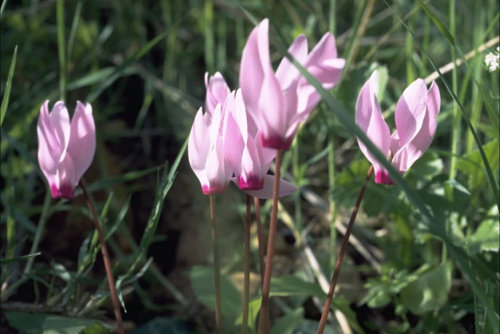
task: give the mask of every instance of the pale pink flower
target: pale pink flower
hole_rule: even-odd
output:
[[[297,131],[299,124],[307,119],[312,110],[320,100],[320,96],[316,91],[288,59],[283,58],[275,74],[270,59],[269,51],[268,28],[269,22],[266,18],[252,31],[243,51],[240,74],[240,84],[244,101],[249,113],[254,120],[260,132],[259,136],[263,146],[276,149],[288,149]],[[337,58],[337,53],[334,36],[327,32],[309,54],[305,36],[301,35],[293,42],[288,51],[302,65],[322,84],[325,89],[330,89],[338,83],[345,63],[344,59]]]
[[[225,111],[225,107],[218,102],[211,114],[207,112],[203,115],[202,108],[198,110],[190,132],[188,143],[188,156],[191,167],[201,183],[203,193],[207,195],[224,192],[233,173],[225,158],[223,137],[222,136],[223,114]]]
[[[228,97],[225,122],[224,127],[224,139],[225,157],[235,174],[235,178],[232,179],[243,191],[259,198],[270,198],[272,195],[272,188],[274,176],[266,175],[276,155],[276,150],[263,147],[258,137],[259,132],[253,120],[247,116],[245,105],[240,90]],[[297,189],[296,187],[281,178],[280,183],[280,197],[288,195]]]
[[[391,135],[388,125],[384,120],[376,98],[377,80],[376,72],[374,72],[362,88],[357,100],[355,118],[357,125],[362,129],[377,148],[388,158],[392,157],[392,164],[397,171],[404,174],[416,160],[420,158],[430,145],[434,136],[437,125],[437,116],[440,110],[440,93],[437,85],[434,81],[428,90],[423,79],[417,79],[405,89],[396,106],[395,115],[396,130]],[[375,183],[392,184],[393,182],[390,178],[387,171],[358,138],[358,143],[363,154],[373,164],[375,173]]]
[[[63,101],[56,102],[49,114],[48,99],[41,107],[37,128],[39,146],[38,151],[38,158],[40,167],[49,184],[53,198],[73,198],[75,189],[81,178],[92,162],[95,153],[96,145],[95,125],[92,114],[92,108],[90,104],[83,104],[78,100],[73,118],[70,123],[69,113]]]

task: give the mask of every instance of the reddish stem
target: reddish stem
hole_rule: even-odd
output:
[[[262,298],[259,322],[259,334],[265,334],[269,333],[270,318],[269,307],[270,282],[271,280],[272,264],[274,252],[275,237],[277,224],[278,198],[279,198],[280,172],[282,156],[282,150],[277,150],[275,165],[275,172],[273,186],[272,206],[267,247],[266,260],[262,290]]]
[[[217,224],[215,210],[215,195],[210,193],[210,218],[211,228],[213,243],[214,271],[215,291],[216,307],[215,311],[216,325],[216,333],[221,333],[222,324],[221,303],[221,294],[220,271],[220,267],[218,245],[218,241]]]
[[[250,195],[246,195],[246,213],[244,237],[244,277],[243,300],[243,307],[242,324],[241,333],[246,334],[247,332],[249,311],[249,294],[250,282],[249,278],[250,266],[250,246],[251,212],[251,199]]]
[[[92,215],[96,230],[97,230],[98,234],[99,241],[101,246],[101,251],[105,268],[106,273],[115,316],[119,334],[124,334],[123,322],[121,314],[120,306],[115,286],[115,283],[111,267],[109,253],[105,241],[104,235],[97,216],[96,212],[88,194],[86,188],[81,181],[79,184],[82,190],[89,209]]]
[[[258,243],[259,253],[259,261],[260,269],[261,283],[261,287],[262,287],[264,279],[264,272],[265,268],[264,259],[264,239],[263,235],[261,218],[260,207],[260,203],[259,198],[255,197],[253,198],[254,202],[255,211],[257,230]]]
[[[336,263],[330,287],[323,309],[321,318],[318,327],[317,334],[322,334],[325,328],[333,297],[338,276],[340,271],[348,241],[360,204],[365,192],[367,184],[373,172],[373,166],[370,166],[364,181],[357,198],[345,233],[342,242],[338,257]]]

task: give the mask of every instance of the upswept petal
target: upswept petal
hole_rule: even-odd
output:
[[[402,173],[406,172],[416,160],[420,158],[430,145],[434,136],[437,125],[437,115],[440,109],[440,93],[437,85],[433,82],[428,92],[423,79],[417,79],[404,93],[400,101],[405,97],[402,107],[398,109],[399,101],[396,110],[396,125],[400,134],[403,130],[407,131],[405,138],[400,140],[400,148],[394,156],[393,161],[394,166]],[[411,86],[413,89],[410,96],[414,99],[420,99],[417,103],[404,95]],[[400,112],[398,121],[398,110]]]
[[[245,143],[243,138],[242,133],[235,116],[236,112],[234,108],[226,110],[224,125],[223,137],[224,145],[224,155],[232,171],[238,176],[241,172],[241,158]],[[229,103],[227,107],[232,107]]]
[[[388,155],[391,143],[391,137],[388,126],[384,120],[377,101],[376,98],[373,85],[376,78],[374,73],[363,86],[357,100],[355,116],[356,123],[366,134],[376,147],[386,156]],[[388,174],[383,168],[375,157],[358,138],[358,144],[365,157],[374,165],[376,181],[377,181],[377,175],[380,181]]]
[[[230,93],[230,90],[228,86],[221,73],[217,72],[212,76],[205,72],[206,99],[205,100],[206,112],[212,114],[217,104],[223,104],[227,97]]]
[[[77,183],[91,164],[93,160],[96,148],[96,136],[94,120],[93,118],[91,105],[88,103],[85,105],[79,101],[77,101],[76,109],[71,122],[71,131],[68,146],[68,153],[73,161],[74,169],[74,177]]]
[[[69,114],[67,109],[62,101],[56,102],[49,114],[48,107],[49,102],[47,99],[42,106],[40,112],[37,125],[37,131],[39,144],[38,157],[41,169],[50,174],[54,174],[60,162],[64,160],[70,136],[70,125]]]
[[[256,190],[242,190],[246,193],[252,196],[257,197],[263,199],[268,199],[272,198],[273,189],[274,175],[265,175],[264,180],[264,185],[262,189]],[[297,189],[294,185],[283,179],[280,179],[280,186],[279,197],[287,196],[297,190]],[[231,180],[237,184],[237,180],[234,178]]]
[[[264,19],[252,32],[243,51],[241,64],[240,79],[240,86],[244,101],[249,115],[253,118],[259,129],[264,140],[264,146],[280,148],[281,141],[275,142],[276,139],[283,138],[287,127],[287,121],[288,116],[285,109],[285,103],[281,87],[273,71],[270,60],[269,52],[268,29],[268,20]],[[265,139],[270,139],[269,143]]]
[[[306,67],[313,65],[320,64],[324,62],[332,59],[337,58],[336,42],[334,36],[329,31],[323,35],[321,39],[315,46],[311,51],[307,59]]]
[[[278,67],[276,72],[276,76],[283,90],[287,90],[292,83],[300,76],[300,73],[294,65],[284,56]],[[288,51],[300,64],[304,64],[307,59],[308,53],[307,38],[302,34],[300,34],[289,47]]]
[[[240,75],[239,80],[242,93],[246,107],[253,115],[259,112],[258,107],[258,101],[265,75],[270,71],[267,67],[271,66],[269,57],[268,40],[267,31],[268,33],[268,21],[266,18],[256,27],[252,31],[243,50],[240,68]]]
[[[396,106],[395,115],[395,123],[400,139],[400,145],[401,147],[405,145],[413,139],[421,129],[426,112],[427,90],[425,83],[422,79],[417,79],[405,89]]]
[[[229,180],[226,176],[224,153],[223,143],[221,137],[217,137],[214,143],[212,143],[207,156],[206,165],[204,171],[206,175],[208,183],[204,184],[202,182],[202,189],[205,194],[211,194],[224,192],[227,186]]]
[[[204,169],[205,165],[210,144],[209,140],[207,140],[208,136],[208,128],[204,121],[203,117],[202,108],[200,107],[195,117],[190,133],[188,143],[188,156],[189,162],[191,167],[195,173]]]

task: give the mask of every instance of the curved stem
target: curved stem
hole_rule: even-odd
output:
[[[101,251],[105,268],[106,273],[111,297],[113,305],[114,313],[119,333],[124,334],[123,322],[121,314],[120,306],[115,286],[115,283],[111,267],[109,253],[105,241],[104,235],[101,227],[99,223],[97,215],[94,207],[87,192],[86,188],[81,181],[79,184],[82,190],[89,209],[92,215],[93,221],[96,229],[98,233],[99,240],[101,247]]]
[[[221,320],[221,298],[220,275],[220,267],[218,245],[218,241],[217,224],[215,210],[215,195],[210,193],[210,218],[213,246],[214,268],[215,295],[216,303],[215,315],[216,321],[216,333],[220,334],[222,325]]]
[[[273,191],[271,216],[270,220],[268,242],[267,247],[266,260],[262,290],[262,298],[259,322],[259,334],[269,333],[270,318],[269,309],[269,303],[270,285],[274,250],[275,236],[277,224],[278,198],[279,198],[280,172],[282,157],[282,150],[277,150],[275,165],[275,172],[273,186]]]
[[[244,275],[243,298],[243,307],[242,324],[241,333],[246,334],[248,325],[249,303],[249,287],[250,283],[249,279],[250,265],[250,239],[251,217],[251,199],[250,195],[246,195],[246,218],[245,222],[244,243]]]
[[[264,259],[264,239],[263,235],[261,218],[259,197],[255,197],[253,198],[254,202],[255,211],[257,230],[258,243],[259,253],[259,261],[260,269],[261,283],[261,287],[262,287],[264,279],[264,272],[265,268]]]
[[[359,209],[360,204],[365,192],[367,184],[370,179],[373,172],[373,166],[370,166],[366,176],[355,203],[346,231],[344,235],[332,278],[330,287],[323,309],[321,318],[318,327],[317,334],[322,334],[326,325],[327,320],[331,305],[336,284],[343,260],[348,241],[356,216]]]

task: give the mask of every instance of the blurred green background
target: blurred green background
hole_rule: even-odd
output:
[[[238,87],[240,53],[253,26],[267,16],[270,20],[271,59],[276,67],[283,55],[278,50],[304,32],[311,48],[327,30],[335,34],[339,56],[348,60],[341,83],[331,91],[333,102],[321,103],[301,129],[290,151],[285,154],[283,170],[285,177],[299,187],[298,193],[283,199],[279,219],[275,280],[272,286],[273,333],[314,333],[324,297],[321,280],[329,281],[340,240],[369,163],[364,158],[348,125],[336,116],[338,112],[353,119],[356,96],[373,69],[378,68],[384,80],[379,98],[384,115],[392,127],[395,104],[406,86],[419,77],[438,81],[442,99],[438,130],[430,149],[405,176],[407,191],[398,186],[369,185],[350,242],[333,307],[336,311],[327,328],[328,333],[499,333],[499,305],[498,298],[499,244],[498,181],[499,165],[499,71],[489,72],[484,63],[485,55],[499,46],[499,4],[496,0],[433,1],[302,1],[171,0],[151,1],[5,1],[1,5],[1,83],[2,99],[1,148],[1,332],[102,333],[114,323],[96,234],[81,195],[72,201],[52,200],[36,159],[36,120],[43,101],[64,99],[71,114],[78,99],[93,104],[98,144],[95,160],[84,178],[99,211],[110,249],[118,288],[127,311],[124,315],[127,330],[137,333],[210,333],[214,330],[211,243],[208,219],[208,198],[204,196],[184,154],[184,144],[196,111],[205,101],[204,73],[222,72],[232,90]],[[217,197],[221,235],[224,323],[229,334],[240,330],[243,249],[244,195],[231,186],[227,193]],[[258,298],[258,260],[254,241],[252,270],[253,298]],[[265,223],[270,204],[262,202]],[[259,305],[254,300],[250,309],[256,314]]]

